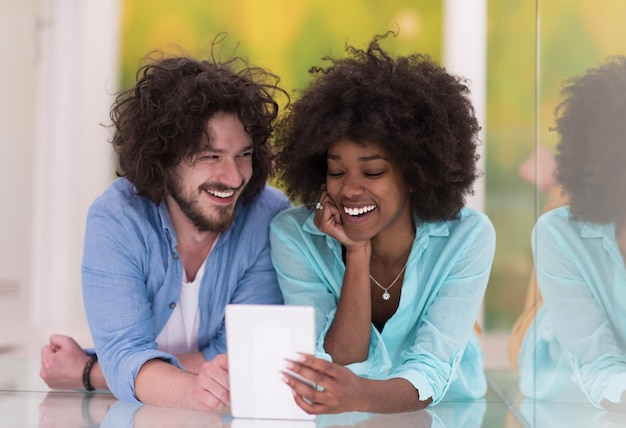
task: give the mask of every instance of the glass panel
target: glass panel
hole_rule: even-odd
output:
[[[540,208],[532,236],[537,285],[531,280],[528,291],[529,303],[526,319],[533,320],[526,331],[519,356],[520,370],[520,390],[519,411],[534,426],[604,426],[607,422],[622,423],[626,421],[622,413],[605,411],[622,399],[626,390],[626,273],[623,260],[626,248],[624,236],[626,161],[626,59],[618,55],[626,55],[626,29],[622,21],[626,13],[626,2],[618,0],[544,0],[537,2],[536,91],[536,138],[533,174]]]

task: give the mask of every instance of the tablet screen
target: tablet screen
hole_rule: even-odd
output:
[[[314,419],[314,415],[309,415],[297,406],[290,388],[280,378],[280,372],[285,370],[285,359],[294,357],[298,352],[315,354],[315,317],[314,308],[307,306],[260,305],[245,305],[227,305],[225,313],[232,417],[239,418],[277,419],[309,420]]]

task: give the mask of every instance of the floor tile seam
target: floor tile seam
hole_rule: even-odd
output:
[[[489,385],[496,394],[505,405],[509,411],[513,414],[520,424],[525,428],[532,428],[531,423],[525,418],[517,407],[501,390],[495,381],[487,374],[487,380]]]

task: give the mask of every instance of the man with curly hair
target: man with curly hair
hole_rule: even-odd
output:
[[[293,389],[296,402],[305,411],[316,414],[355,411],[386,413],[419,409],[439,402],[444,396],[472,398],[484,396],[487,386],[483,368],[483,355],[474,326],[487,284],[495,248],[495,233],[487,216],[463,205],[478,174],[476,167],[477,123],[464,80],[451,75],[423,54],[392,58],[379,46],[380,35],[364,50],[348,47],[346,58],[327,57],[329,67],[311,69],[313,79],[277,126],[278,171],[288,195],[304,205],[282,212],[271,222],[270,233],[272,257],[286,304],[311,305],[316,308],[317,355],[301,355],[287,362],[287,368],[318,384],[313,389],[286,373],[283,380]]]
[[[42,350],[41,376],[51,388],[110,389],[120,400],[172,407],[214,410],[229,405],[229,394],[224,319],[225,305],[235,303],[281,304],[283,300],[270,257],[268,227],[273,216],[291,205],[284,194],[266,185],[272,154],[268,141],[279,109],[273,97],[281,92],[277,77],[236,57],[226,61],[192,59],[187,56],[156,58],[139,69],[135,86],[119,94],[110,112],[115,131],[112,141],[123,177],[115,180],[93,204],[88,212],[82,268],[82,279],[85,308],[97,354],[85,353],[72,338],[55,334]]]
[[[532,234],[532,245],[538,285],[543,301],[525,335],[519,352],[520,388],[525,395],[533,398],[586,399],[598,407],[623,406],[626,402],[626,272],[624,260],[626,253],[626,206],[625,202],[626,176],[624,169],[626,162],[626,57],[616,56],[596,68],[589,69],[584,75],[567,80],[562,90],[563,100],[556,109],[556,131],[559,137],[556,159],[556,178],[569,200],[568,205],[548,212],[538,219]]]

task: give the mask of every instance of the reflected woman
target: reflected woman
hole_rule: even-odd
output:
[[[574,395],[582,395],[597,407],[612,407],[626,400],[626,271],[624,262],[626,250],[626,57],[613,57],[606,63],[566,82],[562,92],[563,100],[556,110],[556,130],[559,136],[556,160],[556,177],[569,198],[569,205],[549,212],[540,217],[533,231],[532,242],[538,283],[544,302],[524,338],[518,359],[521,379],[520,388],[525,395],[537,398],[570,398]]]
[[[278,166],[281,180],[290,196],[305,204],[276,217],[270,228],[272,257],[286,303],[316,307],[317,356],[303,355],[288,362],[288,368],[317,383],[316,390],[285,374],[299,407],[312,414],[352,411],[387,413],[419,409],[438,402],[444,397],[481,398],[486,390],[482,350],[473,327],[486,288],[494,252],[495,234],[488,217],[463,205],[477,175],[476,165],[477,123],[464,80],[452,76],[421,54],[393,59],[378,45],[382,37],[376,37],[365,50],[347,47],[347,58],[325,58],[330,64],[324,68],[312,68],[313,79],[277,127]]]

